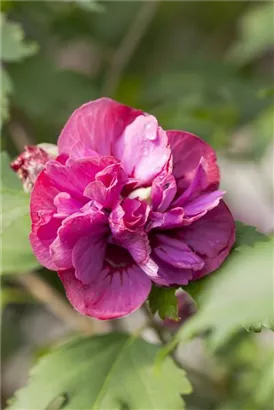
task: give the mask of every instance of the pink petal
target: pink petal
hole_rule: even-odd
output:
[[[70,302],[79,313],[104,320],[119,318],[129,314],[138,309],[145,301],[151,289],[151,282],[147,276],[135,264],[126,268],[115,271],[108,265],[98,274],[94,278],[93,282],[88,285],[83,285],[81,281],[77,280],[73,270],[63,271],[59,271],[59,276],[62,281],[66,291],[67,296]]]
[[[56,208],[54,204],[54,199],[59,192],[59,190],[54,186],[53,186],[49,177],[43,170],[38,177],[31,193],[30,207],[31,213],[31,219],[33,224],[39,223],[41,216],[44,212],[52,214],[56,212]]]
[[[178,268],[197,270],[201,270],[204,265],[203,260],[197,255],[181,240],[164,235],[157,234],[156,238],[158,245],[154,247],[153,251],[160,259],[168,264]]]
[[[157,265],[159,269],[158,270],[158,276],[162,282],[153,281],[157,284],[162,284],[167,286],[176,285],[187,285],[193,277],[193,269],[178,268],[164,261],[160,258],[153,252],[152,257],[154,261]]]
[[[100,238],[108,233],[107,218],[105,214],[95,209],[95,210],[86,214],[78,213],[66,218],[59,229],[55,239],[50,246],[50,256],[59,269],[68,269],[72,267],[73,263],[72,259],[73,249],[79,240],[83,237],[89,236],[93,233],[93,239],[90,239],[91,244],[94,237]]]
[[[106,208],[111,208],[117,205],[119,200],[122,189],[127,179],[126,175],[122,167],[118,164],[110,165],[100,172],[96,173],[96,180],[88,184],[84,191],[84,195],[96,201]]]
[[[51,259],[49,251],[49,247],[54,240],[57,234],[57,231],[61,223],[61,219],[54,218],[54,213],[56,212],[56,208],[53,202],[55,197],[58,193],[57,189],[51,185],[49,177],[42,170],[35,183],[31,195],[31,200],[30,205],[32,225],[32,231],[29,237],[33,251],[39,262],[44,266],[52,270],[56,270],[57,268],[56,264]]]
[[[85,237],[81,237],[77,242],[73,249],[72,254],[72,263],[75,269],[75,274],[76,278],[86,285],[90,284],[93,279],[99,274],[103,267],[104,260],[107,242],[106,238],[102,235],[90,235]]]
[[[101,155],[112,155],[112,146],[123,133],[126,127],[138,116],[142,114],[142,111],[131,108],[121,104],[108,98],[101,98],[87,103],[75,110],[64,127],[59,137],[58,142],[59,152],[70,154],[74,145],[78,142],[77,149],[73,155],[79,154],[79,158],[90,156],[90,152],[94,151]]]
[[[151,183],[153,179],[166,167],[170,159],[171,153],[168,144],[167,134],[159,127],[156,118],[150,115],[140,115],[133,122],[126,127],[122,136],[113,147],[113,154],[122,161],[125,171],[129,177],[138,181],[138,186]]]
[[[187,189],[172,203],[172,207],[180,207],[184,206],[187,202],[189,202],[194,199],[201,194],[201,192],[205,190],[206,189],[208,184],[207,182],[206,173],[203,165],[204,161],[203,158],[202,158],[199,164],[194,173],[193,178],[193,179]]]
[[[174,208],[164,213],[156,212],[152,212],[150,213],[150,217],[146,230],[149,231],[155,228],[168,229],[166,230],[182,227],[184,221],[184,217],[185,213],[183,208]]]
[[[46,267],[47,269],[55,271],[59,268],[58,267],[55,263],[50,257],[49,248],[51,244],[54,240],[54,237],[50,240],[45,241],[40,239],[35,229],[33,229],[29,236],[30,243],[34,254],[41,265]]]
[[[147,209],[148,211],[148,205],[143,201],[126,198],[121,204],[114,208],[109,217],[109,225],[111,229],[112,237],[113,241],[129,251],[133,259],[140,265],[144,265],[148,262],[150,251],[149,241],[146,233],[143,228],[148,216]]]
[[[163,286],[167,286],[169,285],[169,281],[165,279],[162,275],[159,275],[159,267],[157,263],[150,257],[149,257],[146,263],[142,265],[139,265],[139,266],[153,282],[159,285]]]
[[[83,202],[82,193],[85,187],[83,178],[79,177],[80,175],[75,172],[72,172],[71,168],[56,161],[49,161],[46,166],[45,172],[50,180],[51,185],[55,187],[59,192],[65,192],[69,193],[72,197],[77,199]]]
[[[203,166],[205,170],[207,178],[207,186],[203,189],[216,189],[219,184],[219,169],[217,165],[215,151],[205,142],[193,134],[181,131],[167,131],[167,133],[173,157],[173,173],[176,179],[179,194],[182,193],[189,186],[195,175],[195,171],[200,162],[202,156],[204,160]]]
[[[222,197],[225,193],[225,191],[218,190],[208,193],[206,193],[198,197],[184,206],[185,216],[186,218],[197,215],[201,214],[205,214],[208,211],[216,207],[219,203]]]
[[[165,212],[168,208],[174,198],[177,191],[176,182],[174,177],[170,174],[164,174],[166,175],[161,175],[156,178],[152,183],[151,198],[153,210],[161,212]]]
[[[71,214],[75,213],[80,211],[82,204],[81,202],[71,197],[71,195],[65,192],[60,192],[54,199],[54,204],[56,207],[56,211],[58,216],[64,218]]]
[[[194,278],[197,279],[217,269],[223,262],[230,251],[235,240],[235,224],[232,216],[229,210],[222,200],[219,205],[197,221],[188,226],[181,229],[179,235],[182,240],[190,246],[192,250],[204,260],[205,264],[204,268],[200,271],[195,272]]]

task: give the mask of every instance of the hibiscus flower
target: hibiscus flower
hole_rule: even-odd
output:
[[[79,313],[100,319],[112,319],[121,317],[134,311],[142,305],[149,295],[152,284],[159,286],[185,285],[190,281],[196,280],[216,270],[223,262],[229,253],[235,238],[235,225],[230,212],[223,200],[224,191],[219,190],[219,171],[214,150],[205,142],[195,135],[182,131],[163,131],[154,116],[126,106],[107,98],[102,98],[83,105],[72,114],[58,138],[58,154],[56,158],[49,157],[35,182],[31,194],[31,210],[32,228],[30,239],[34,253],[42,265],[57,272],[65,288],[68,299]]]

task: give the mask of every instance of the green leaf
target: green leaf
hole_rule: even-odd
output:
[[[24,192],[18,178],[9,167],[9,156],[5,153],[1,153],[1,160],[2,182],[1,186],[2,208],[2,224],[0,233],[2,246],[1,249],[1,256],[2,260],[1,267],[1,273],[5,274],[10,273],[19,273],[36,268],[40,265],[33,254],[28,238],[31,226],[29,212],[29,204],[30,200],[29,195]]]
[[[24,38],[24,33],[22,29],[20,24],[13,22],[8,21],[3,13],[1,13],[1,32],[2,36],[1,41],[2,48],[1,49],[1,60],[8,62],[15,61],[19,61],[27,57],[32,55],[37,52],[38,48],[37,44],[33,42],[26,42]]]
[[[149,296],[149,306],[152,313],[154,314],[157,312],[162,320],[168,318],[174,320],[179,320],[178,313],[178,302],[175,293],[177,288],[169,288],[159,287],[153,286]]]
[[[260,322],[254,323],[248,326],[246,326],[246,330],[250,332],[260,333],[263,329],[263,328],[267,328],[273,331],[274,331],[274,318],[272,319],[264,319],[264,320]]]
[[[269,241],[269,237],[257,231],[255,227],[247,225],[239,221],[236,221],[236,240],[234,245],[234,249],[241,251],[240,246],[254,246],[258,242],[265,242]],[[203,291],[206,285],[212,281],[211,274],[197,281],[191,282],[187,286],[182,286],[183,290],[187,292],[195,301],[199,309],[200,306],[200,301],[203,297]],[[229,259],[227,259],[223,268],[228,262],[229,264]],[[217,271],[214,275],[218,275]]]
[[[18,177],[14,171],[10,168],[10,164],[11,160],[7,152],[3,151],[0,153],[1,173],[1,186],[9,189],[22,190],[22,185],[19,178]]]
[[[0,99],[1,107],[1,113],[0,117],[1,125],[0,129],[2,127],[2,123],[8,119],[9,115],[9,101],[8,97],[9,97],[13,90],[13,88],[11,80],[6,70],[2,67],[1,68],[1,101]]]
[[[13,99],[16,105],[24,111],[32,120],[38,120],[39,123],[44,122],[55,127],[57,133],[61,128],[74,110],[84,103],[98,97],[94,84],[90,78],[82,74],[66,70],[59,69],[48,59],[40,53],[35,56],[19,64],[14,65],[9,68],[9,73],[12,79],[14,87],[14,95]],[[49,137],[47,135],[47,143]]]
[[[108,409],[138,409],[142,410],[147,409],[183,409],[184,405],[180,395],[190,393],[191,388],[183,370],[178,368],[170,358],[166,359],[161,368],[156,370],[154,360],[160,347],[148,343],[141,339],[129,336],[125,334],[112,333],[106,335],[76,339],[41,359],[31,372],[31,376],[27,386],[18,392],[12,401],[9,409],[17,409],[40,410],[56,408],[56,403],[62,403],[62,398],[67,398],[62,406],[65,410]]]
[[[247,225],[239,221],[236,221],[236,241],[234,246],[235,248],[239,248],[241,246],[253,246],[258,242],[266,242],[270,239],[267,236],[257,231],[256,227]]]
[[[188,321],[179,333],[179,338],[183,339],[187,339],[198,333],[211,329],[212,346],[215,347],[223,341],[227,339],[227,336],[244,326],[260,322],[264,322],[266,318],[274,318],[273,293],[273,262],[274,238],[266,242],[258,242],[253,248],[247,247],[240,248],[240,252],[236,250],[234,251],[220,270],[214,274],[210,275],[206,285],[201,294],[200,303],[200,309],[196,315]]]
[[[269,49],[274,46],[273,25],[274,6],[272,2],[266,2],[251,8],[247,9],[247,13],[243,16],[240,27],[240,38],[228,53],[228,56],[230,60],[240,64],[245,64],[256,58]]]
[[[2,245],[1,252],[2,254],[1,273],[5,274],[10,273],[21,273],[39,267],[39,264],[33,254],[28,238],[31,227],[29,212],[29,195],[22,191],[18,191],[5,189],[2,188],[1,192],[2,200],[2,220],[1,239]]]

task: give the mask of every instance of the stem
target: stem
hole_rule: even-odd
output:
[[[168,341],[166,337],[166,333],[162,327],[156,323],[154,317],[151,312],[146,303],[143,306],[143,311],[145,314],[148,320],[148,327],[154,328],[153,329],[159,338],[163,345],[167,345]],[[178,367],[182,368],[182,364],[178,359],[176,355],[176,351],[172,350],[169,354]]]
[[[130,60],[138,44],[144,36],[148,27],[150,23],[153,18],[158,6],[158,1],[154,0],[155,1],[145,1],[140,7],[140,9],[133,23],[130,27],[119,47],[114,55],[109,71],[104,89],[103,94],[108,96],[114,94],[120,81],[121,76],[126,67]]]
[[[22,286],[34,297],[45,306],[45,308],[71,327],[73,329],[82,333],[86,334],[92,334],[94,329],[92,321],[88,317],[84,316],[80,316],[77,312],[72,309],[71,306],[64,301],[58,291],[57,291],[50,286],[37,275],[33,273],[27,273],[22,275],[18,275],[16,278],[17,282]]]
[[[147,304],[148,303],[144,303],[142,307],[142,309],[147,319],[147,327],[151,327],[157,335],[163,345],[166,345],[168,341],[165,336],[165,333],[163,328],[159,325],[156,322],[153,315],[150,310]]]

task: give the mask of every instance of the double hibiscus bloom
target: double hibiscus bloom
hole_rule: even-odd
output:
[[[160,286],[186,285],[190,281],[196,280],[217,269],[228,255],[235,239],[235,228],[232,216],[222,199],[224,192],[219,189],[219,172],[214,151],[209,145],[194,135],[183,131],[165,131],[159,126],[155,117],[139,110],[133,109],[106,98],[84,104],[72,114],[62,131],[58,141],[58,156],[46,155],[42,148],[37,148],[31,157],[37,156],[40,168],[31,193],[31,209],[32,229],[30,239],[33,250],[40,263],[49,269],[57,271],[72,305],[82,314],[101,319],[119,318],[136,310],[147,298],[153,284]]]

